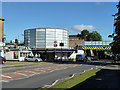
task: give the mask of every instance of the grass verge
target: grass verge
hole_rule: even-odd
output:
[[[4,69],[11,68],[22,67],[33,66],[40,65],[38,64],[31,64],[29,65],[24,65],[12,66],[0,67],[0,69]]]
[[[71,88],[82,82],[91,77],[96,75],[97,72],[101,70],[96,69],[98,70],[91,70],[81,74],[70,79],[62,82],[51,87],[48,89],[57,88]]]

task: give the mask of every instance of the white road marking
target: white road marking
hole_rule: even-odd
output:
[[[52,86],[56,84],[58,81],[57,79],[53,84],[52,82]]]
[[[1,75],[1,76],[9,78],[13,78],[12,77],[4,75]]]
[[[28,76],[26,74],[16,72],[16,73],[21,75]]]
[[[25,72],[30,72],[34,74],[36,74],[36,72],[31,71],[27,71]]]
[[[48,88],[54,86],[59,80],[63,80],[73,78],[75,75],[76,74],[78,73],[74,73],[73,75],[72,73],[72,76],[66,78],[60,79],[55,80],[51,85],[45,85],[41,88]]]

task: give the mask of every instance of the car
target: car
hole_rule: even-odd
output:
[[[25,57],[25,61],[32,61],[39,62],[43,60],[40,58],[38,58],[34,56],[27,56],[29,57]]]
[[[0,57],[0,63],[3,64],[6,62],[6,58],[1,56]]]
[[[91,60],[97,60],[98,59],[97,56],[91,56],[91,58],[90,56]]]
[[[85,55],[79,54],[77,55],[76,56],[76,62],[80,61],[85,62],[86,62],[87,58],[86,59]]]

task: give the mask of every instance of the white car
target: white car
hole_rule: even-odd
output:
[[[43,60],[40,58],[38,58],[34,56],[29,56],[25,58],[25,61],[32,61],[39,62]]]

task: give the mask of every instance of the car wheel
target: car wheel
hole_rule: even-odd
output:
[[[4,62],[6,61],[2,61],[2,64],[6,63]]]
[[[36,62],[38,62],[37,58],[35,61]]]
[[[25,61],[28,61],[26,58]]]

